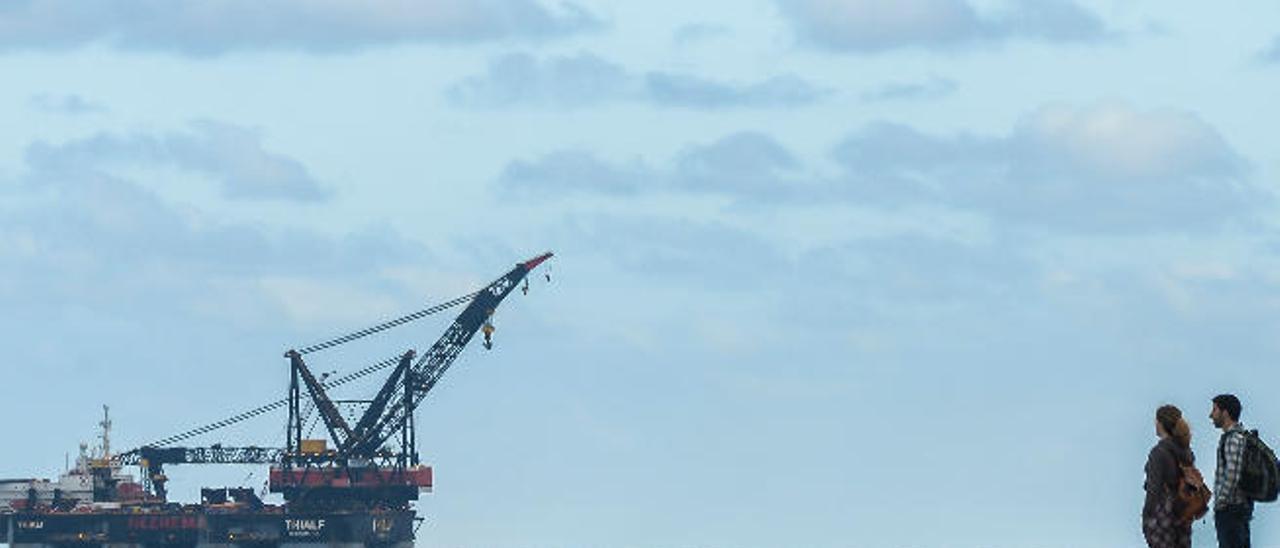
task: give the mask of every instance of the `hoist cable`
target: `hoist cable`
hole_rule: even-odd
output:
[[[167,446],[247,420],[286,406],[289,401],[285,398],[216,422],[211,423],[151,443],[146,445],[153,447]],[[325,383],[326,389],[336,387],[369,375],[398,363],[400,357],[393,357],[366,367],[362,369]]]
[[[474,298],[480,292],[478,291],[454,299],[372,327],[368,328],[320,343],[302,348],[296,351],[303,355],[334,347],[349,342],[398,326],[414,321],[467,302]]]

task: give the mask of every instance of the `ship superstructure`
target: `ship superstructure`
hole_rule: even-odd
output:
[[[492,347],[492,318],[499,304],[518,286],[528,293],[527,274],[552,256],[547,253],[524,262],[479,291],[336,339],[287,352],[290,385],[285,399],[118,454],[111,453],[111,417],[104,405],[101,449],[93,455],[83,443],[74,468],[67,469],[58,480],[0,480],[0,542],[16,546],[313,546],[412,546],[419,518],[413,505],[421,493],[432,490],[433,469],[421,463],[416,447],[414,412],[476,333],[483,332],[485,348]],[[306,361],[306,356],[411,322],[452,307],[467,305],[427,352],[410,351],[336,378],[314,375]],[[165,466],[188,464],[263,464],[269,466],[268,490],[283,497],[284,504],[269,504],[250,488],[204,488],[198,505],[169,502]],[[176,445],[281,408],[287,408],[285,447]],[[328,394],[333,388],[389,368],[390,372],[372,399],[337,401]],[[323,423],[327,437],[312,437],[303,428],[313,414]],[[350,421],[339,410],[339,404],[360,406],[359,419]],[[123,469],[135,464],[142,474],[140,483]]]
[[[22,510],[44,506],[61,509],[69,509],[91,507],[96,502],[99,508],[122,502],[133,502],[147,499],[144,488],[111,453],[111,421],[109,408],[103,405],[103,419],[99,423],[101,444],[92,452],[88,443],[80,443],[79,452],[74,465],[67,468],[56,480],[31,478],[21,479],[0,479],[0,509]]]

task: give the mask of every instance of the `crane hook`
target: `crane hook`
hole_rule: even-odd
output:
[[[525,277],[522,288],[522,293],[527,296],[529,289],[529,285],[527,277],[526,279]]]
[[[495,329],[490,320],[486,319],[482,327],[482,331],[484,336],[484,342],[483,344],[486,350],[492,349],[492,335]]]

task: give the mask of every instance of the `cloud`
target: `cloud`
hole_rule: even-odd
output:
[[[1105,104],[1085,109],[1056,106],[1042,108],[1020,122],[1013,135],[1014,145],[1020,154],[1015,165],[1017,173],[1041,178],[1059,176],[1096,179],[1110,182],[1129,181],[1150,181],[1155,182],[1240,176],[1242,161],[1215,129],[1193,114],[1174,110],[1139,111],[1122,104]]]
[[[833,156],[845,169],[838,178],[844,182],[843,192],[851,199],[880,203],[897,203],[929,200],[962,181],[982,181],[999,179],[1004,174],[1000,166],[1005,150],[1000,139],[963,134],[950,137],[936,137],[924,134],[908,126],[885,122],[877,122],[865,126],[849,134],[833,151]]]
[[[860,96],[863,101],[870,102],[937,99],[954,93],[958,88],[957,83],[953,80],[941,78],[935,76],[923,82],[908,82],[892,83],[864,92]]]
[[[1037,39],[1052,42],[1091,42],[1106,38],[1110,32],[1097,16],[1068,0],[1015,0],[1003,14],[982,14],[966,0],[905,0],[888,3],[871,0],[778,0],[779,9],[793,27],[802,42],[828,51],[868,53],[911,47],[938,49],[970,44],[997,42],[1015,38]]]
[[[30,98],[29,103],[32,107],[43,112],[73,115],[93,114],[107,111],[105,106],[74,94],[63,95],[39,94]]]
[[[961,305],[975,306],[978,302],[991,313],[996,305],[1013,306],[1038,291],[1035,282],[1041,269],[1028,255],[1026,246],[1003,241],[967,242],[915,234],[897,234],[851,241],[820,247],[805,253],[796,260],[796,271],[809,273],[834,287],[857,287],[857,291],[835,298],[846,304],[841,309],[874,310],[892,316],[915,314],[924,316]]]
[[[999,221],[1044,229],[1097,233],[1203,230],[1246,219],[1275,197],[1249,182],[1250,167],[1214,128],[1193,114],[1176,110],[1139,110],[1120,102],[1084,107],[1048,106],[1029,113],[1005,135],[931,135],[901,124],[872,123],[850,133],[830,151],[840,170],[832,174],[819,173],[767,134],[755,132],[734,133],[714,142],[689,146],[665,164],[636,159],[629,164],[608,163],[585,151],[551,153],[539,160],[511,162],[499,182],[503,190],[534,190],[547,199],[568,193],[633,194],[641,192],[714,194],[742,202],[808,204],[842,203],[877,207],[938,206],[982,214]]]
[[[660,105],[707,109],[738,107],[776,107],[797,106],[814,103],[827,93],[815,87],[800,77],[793,75],[776,76],[755,84],[727,84],[690,75],[659,72],[649,72],[645,78],[645,88],[651,100]]]
[[[645,188],[645,181],[654,180],[649,168],[639,161],[626,165],[614,165],[599,159],[589,152],[581,150],[566,150],[551,153],[535,160],[514,160],[506,166],[499,177],[499,183],[504,190],[513,191],[526,196],[549,197],[581,193],[601,193],[611,195],[627,195],[634,194]]]
[[[1260,57],[1263,62],[1273,64],[1280,64],[1280,37],[1277,37],[1273,42],[1271,46],[1260,54]]]
[[[168,165],[210,177],[219,182],[224,197],[234,200],[281,200],[313,202],[327,199],[331,195],[298,160],[263,149],[259,133],[243,127],[207,121],[193,123],[189,130],[172,132],[160,135],[138,134],[127,137],[104,133],[76,141],[55,145],[38,142],[29,146],[26,153],[29,162],[48,170],[57,170],[64,166],[98,166],[121,165],[145,166]]]
[[[516,160],[508,163],[497,180],[501,191],[551,198],[572,194],[632,195],[643,192],[702,192],[778,196],[794,190],[789,188],[799,164],[791,153],[767,135],[756,132],[739,132],[708,144],[690,146],[680,152],[672,167],[664,169],[653,168],[640,158],[626,163],[607,162],[584,150],[570,150],[553,152],[533,160]]]
[[[757,288],[779,278],[790,268],[789,263],[777,248],[754,233],[713,220],[658,217],[643,215],[605,216],[569,217],[557,238],[569,242],[592,256],[604,257],[620,271],[632,276],[681,287],[692,285],[710,291],[721,291]],[[753,264],[754,276],[726,276],[725,265],[748,261]]]
[[[590,54],[582,53],[572,56],[558,56],[542,62],[528,54],[507,54],[491,61],[486,74],[465,79],[451,86],[445,94],[455,104],[480,107],[497,107],[521,104],[532,104],[564,107],[585,106],[618,99],[635,92],[633,78],[620,66]]]
[[[852,195],[863,199],[930,200],[982,211],[1017,222],[1077,230],[1106,231],[1206,228],[1240,216],[1270,196],[1246,183],[1247,164],[1212,127],[1191,113],[1172,110],[1139,111],[1123,104],[1104,104],[1088,108],[1046,107],[1031,113],[1005,137],[930,136],[902,126],[878,123],[853,133],[835,149],[835,158],[846,167],[845,183]]]
[[[730,108],[763,108],[797,106],[814,103],[829,93],[793,74],[780,75],[752,83],[723,82],[686,74],[657,71],[634,73],[617,64],[588,53],[539,59],[527,54],[515,53],[493,58],[484,74],[466,78],[450,86],[445,93],[447,98],[456,105],[487,108],[531,105],[573,108],[623,101],[644,101],[658,106],[703,109]]]
[[[711,144],[688,147],[678,155],[672,176],[672,185],[691,190],[738,193],[743,192],[765,197],[778,196],[795,190],[788,179],[797,173],[799,162],[788,150],[767,135],[757,132],[742,132],[727,136]]]
[[[327,293],[347,297],[359,293],[370,297],[363,306],[349,298],[315,302],[315,306],[372,314],[369,304],[383,306],[389,295],[403,297],[401,285],[383,275],[388,269],[422,264],[428,254],[422,246],[385,227],[369,227],[334,237],[297,229],[266,228],[255,224],[225,222],[193,206],[171,204],[152,191],[132,181],[105,173],[89,164],[50,165],[36,159],[28,159],[28,171],[9,185],[0,226],[0,242],[7,251],[0,254],[0,301],[16,308],[39,307],[48,302],[73,303],[88,310],[136,316],[139,307],[165,312],[154,317],[185,314],[226,319],[252,318],[255,323],[282,313],[303,322],[322,322],[334,319],[334,311],[307,317],[299,316],[289,288],[338,287],[343,291]]]
[[[210,4],[156,0],[21,0],[0,5],[0,50],[72,48],[97,43],[128,50],[173,51],[198,57],[248,50],[292,50],[319,53],[347,52],[374,46],[407,43],[465,43],[513,39],[540,40],[602,28],[603,22],[577,3],[562,2],[553,10],[533,0],[390,0],[373,3],[344,0],[305,1],[285,0],[265,4],[249,0],[226,0]]]
[[[1090,42],[1108,39],[1112,34],[1098,16],[1070,0],[1018,0],[1011,11],[998,19],[996,24],[1004,36],[1022,37],[1060,43],[1077,42]]]
[[[837,234],[834,240],[800,251],[768,237],[780,228],[759,223],[734,223],[716,215],[691,217],[638,211],[619,215],[570,215],[552,237],[580,256],[598,258],[621,277],[642,280],[648,297],[640,308],[653,304],[652,298],[674,291],[685,307],[690,306],[683,295],[691,288],[698,288],[697,302],[716,303],[723,297],[749,292],[757,297],[746,303],[715,304],[707,308],[716,309],[690,323],[720,323],[726,330],[759,324],[770,333],[757,335],[796,342],[811,338],[835,345],[846,344],[838,338],[856,330],[869,338],[884,338],[886,343],[911,344],[901,331],[913,332],[920,323],[963,322],[977,311],[990,321],[1018,314],[1028,301],[1044,301],[1043,271],[1026,239],[1011,241],[998,238],[974,242],[910,232],[865,236]],[[754,310],[751,318],[733,317],[741,305]],[[741,343],[747,348],[762,341],[756,338]]]

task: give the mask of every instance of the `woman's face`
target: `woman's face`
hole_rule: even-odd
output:
[[[1160,423],[1158,419],[1154,420],[1155,430],[1156,434],[1158,438],[1164,438],[1168,435],[1163,428]]]

